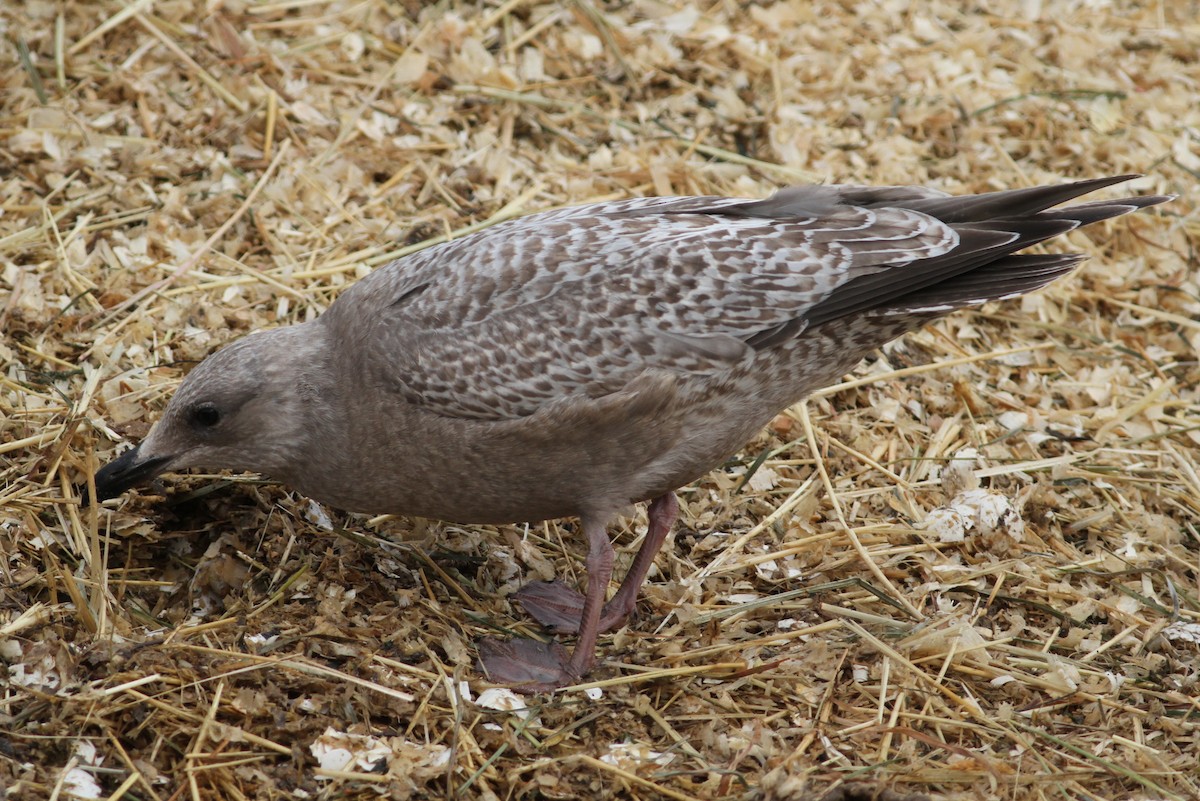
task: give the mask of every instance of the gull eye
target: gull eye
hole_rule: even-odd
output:
[[[215,426],[221,421],[221,414],[216,405],[210,402],[206,402],[198,404],[191,409],[189,413],[189,420],[195,428],[207,429]]]

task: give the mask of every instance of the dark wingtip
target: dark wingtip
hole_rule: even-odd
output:
[[[1173,201],[1178,199],[1179,195],[1175,194],[1168,194],[1164,195],[1142,196],[1135,199],[1138,201],[1139,208],[1147,207]]]

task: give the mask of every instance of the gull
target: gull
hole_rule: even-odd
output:
[[[634,198],[536,213],[399,259],[357,281],[314,321],[253,333],[217,351],[187,375],[149,435],[94,476],[98,499],[110,498],[163,472],[197,468],[257,471],[323,503],[352,512],[417,516],[467,524],[492,524],[577,517],[587,545],[585,593],[559,581],[531,583],[515,595],[527,612],[549,629],[578,635],[572,652],[556,641],[486,639],[479,644],[482,668],[495,681],[542,692],[580,681],[594,666],[598,635],[623,626],[679,510],[674,492],[723,462],[779,412],[844,375],[872,350],[949,312],[1031,292],[1072,271],[1083,255],[1017,252],[1074,229],[1171,200],[1163,195],[1057,205],[1138,176],[1122,176],[956,197],[924,187],[835,185],[789,187],[765,199],[710,197]],[[607,600],[615,560],[606,526],[639,501],[648,503],[648,531],[618,590]]]

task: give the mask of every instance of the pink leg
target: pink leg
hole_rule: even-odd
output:
[[[479,644],[482,665],[489,678],[497,682],[516,685],[534,691],[545,691],[576,682],[589,672],[595,661],[595,647],[599,632],[600,617],[612,572],[614,557],[603,521],[588,516],[582,521],[589,548],[586,564],[588,585],[580,619],[578,642],[569,657],[564,649],[556,643],[548,644],[526,639],[517,639],[505,642],[489,638]]]
[[[620,628],[635,609],[637,597],[655,557],[677,519],[678,505],[674,494],[668,493],[654,500],[648,507],[648,529],[645,539],[616,594],[604,607],[599,619],[599,632],[607,632]],[[515,596],[529,614],[546,627],[561,633],[574,633],[578,631],[585,602],[584,596],[558,579],[550,582],[533,582],[520,589]],[[589,569],[589,588],[591,582]]]

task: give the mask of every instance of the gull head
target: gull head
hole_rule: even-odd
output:
[[[101,468],[95,475],[97,500],[107,500],[162,473],[198,468],[261,472],[279,478],[302,459],[309,432],[310,408],[323,397],[312,376],[319,363],[311,340],[319,333],[304,325],[253,333],[208,357],[185,377],[158,422],[140,444]]]

